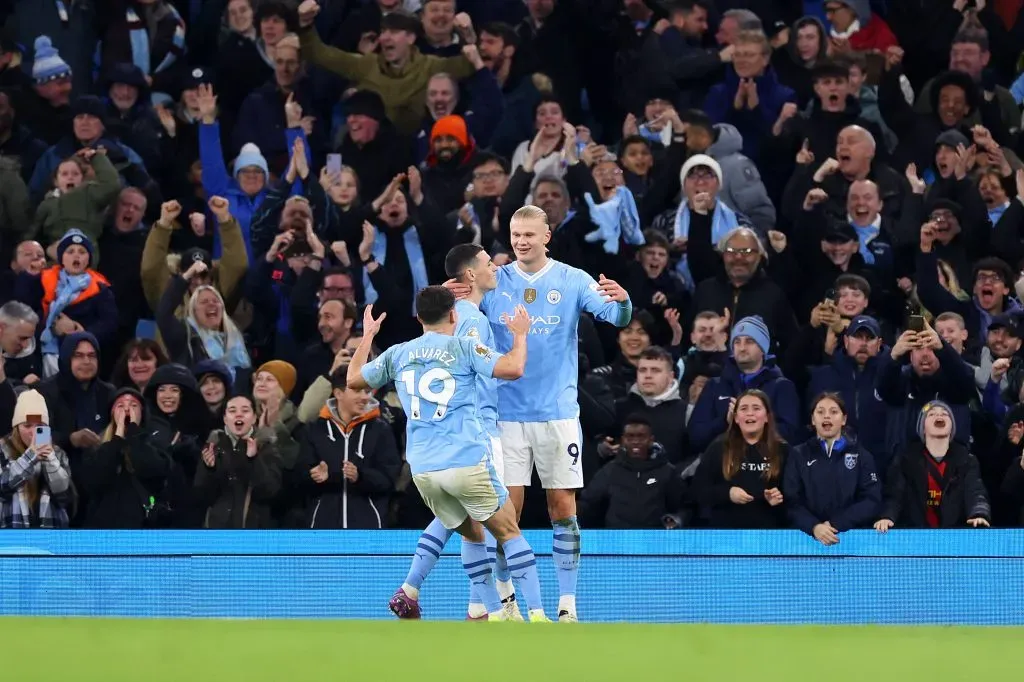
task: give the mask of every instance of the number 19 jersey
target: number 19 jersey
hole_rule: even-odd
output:
[[[501,354],[471,338],[459,338],[434,332],[427,332],[419,338],[391,347],[375,360],[363,366],[361,375],[370,386],[378,388],[393,380],[407,418],[407,435],[406,458],[413,474],[417,474],[475,465],[492,455],[489,435],[484,428],[476,379],[478,374],[490,378]]]

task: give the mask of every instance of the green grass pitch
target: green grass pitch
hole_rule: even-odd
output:
[[[1024,665],[1024,628],[743,626],[596,624],[563,625],[502,623],[363,621],[116,620],[112,619],[0,618],[0,641],[4,641],[3,679],[22,681],[63,679],[77,682],[318,682],[338,679],[345,682],[498,681],[731,682],[736,679],[757,682],[883,682],[949,681],[992,682],[1019,678]]]

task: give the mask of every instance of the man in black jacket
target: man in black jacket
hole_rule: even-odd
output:
[[[590,525],[614,529],[665,528],[665,517],[676,512],[681,507],[683,484],[675,468],[661,454],[661,448],[655,442],[650,422],[644,416],[634,415],[626,420],[615,460],[600,470],[583,491],[578,502],[580,520]]]
[[[674,361],[670,353],[658,346],[646,348],[640,355],[636,370],[636,382],[630,387],[628,395],[616,400],[616,412],[623,429],[636,416],[642,416],[648,420],[655,439],[662,447],[666,460],[678,464],[689,459],[686,438],[685,418],[686,414],[686,400],[680,396],[679,382],[674,375]]]
[[[389,425],[382,419],[379,407],[369,391],[348,389],[346,383],[348,364],[342,364],[331,376],[333,396],[322,409],[319,418],[306,429],[292,484],[308,494],[308,527],[322,529],[354,529],[385,528],[388,524],[388,504],[402,465],[396,444]]]
[[[110,406],[114,392],[113,386],[99,379],[100,347],[95,337],[87,332],[78,332],[66,336],[60,345],[59,360],[59,373],[38,384],[38,391],[44,396],[49,412],[53,443],[67,453],[73,477],[84,454],[101,443],[101,436],[109,421]],[[79,511],[88,508],[88,501],[84,495],[80,498]]]

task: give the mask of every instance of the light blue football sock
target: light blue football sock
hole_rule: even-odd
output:
[[[543,609],[539,579],[534,552],[524,537],[520,535],[504,543],[503,547],[511,577],[525,598],[529,611]]]
[[[501,601],[494,582],[492,567],[492,561],[488,556],[486,544],[470,542],[463,537],[461,554],[464,568],[471,582],[471,595],[475,591],[489,613],[499,612],[502,608]]]
[[[564,519],[552,522],[553,532],[553,542],[552,555],[555,565],[560,597],[575,597],[580,556],[580,529],[575,515]]]
[[[418,590],[437,562],[444,548],[454,531],[445,528],[439,519],[435,518],[424,531],[419,538],[416,551],[405,582]]]

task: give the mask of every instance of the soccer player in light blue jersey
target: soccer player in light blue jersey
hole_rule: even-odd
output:
[[[493,347],[493,337],[489,321],[479,309],[479,304],[485,294],[496,287],[496,267],[483,247],[472,244],[460,244],[451,249],[446,257],[445,265],[448,276],[471,287],[470,295],[456,302],[457,323],[454,336],[474,340],[488,347]],[[401,619],[416,619],[422,617],[418,599],[421,586],[439,559],[441,553],[454,531],[446,528],[439,518],[435,518],[421,534],[405,581],[389,601],[389,608]],[[503,461],[497,421],[497,379],[477,374],[476,380],[482,425],[490,438],[495,469],[499,477],[503,480]],[[494,566],[497,587],[504,609],[510,620],[523,620],[515,600],[515,591],[510,578],[504,554],[491,534],[487,532],[486,541],[488,553]],[[488,614],[476,584],[472,584],[468,614],[469,619],[488,619]]]
[[[504,325],[520,304],[526,306],[531,322],[528,340],[529,355],[523,379],[498,385],[498,415],[505,466],[505,480],[517,512],[521,513],[525,487],[530,485],[534,466],[545,489],[553,531],[553,555],[559,587],[559,622],[577,622],[575,596],[580,553],[580,531],[576,515],[575,490],[583,487],[581,431],[577,398],[578,364],[577,324],[584,311],[621,328],[629,323],[633,310],[626,290],[602,275],[597,282],[588,273],[549,258],[546,247],[552,236],[544,210],[530,204],[515,211],[510,222],[511,241],[517,261],[498,269],[496,289],[486,294],[479,307],[488,315],[498,350],[509,349],[514,341]],[[445,284],[462,296],[469,292],[451,281]]]
[[[348,386],[353,389],[378,388],[393,380],[408,419],[406,457],[421,498],[447,529],[453,529],[463,535],[462,556],[464,570],[481,595],[490,620],[507,620],[496,588],[481,523],[503,546],[511,574],[526,599],[531,622],[545,622],[535,555],[518,528],[515,509],[495,469],[491,444],[481,419],[477,376],[510,380],[521,378],[526,362],[529,317],[521,306],[506,323],[514,342],[504,356],[474,339],[454,337],[457,318],[454,295],[442,286],[423,288],[416,297],[417,314],[425,332],[421,337],[389,348],[370,364],[366,364],[375,337],[386,314],[375,320],[369,305],[364,315],[364,335],[348,367]]]

